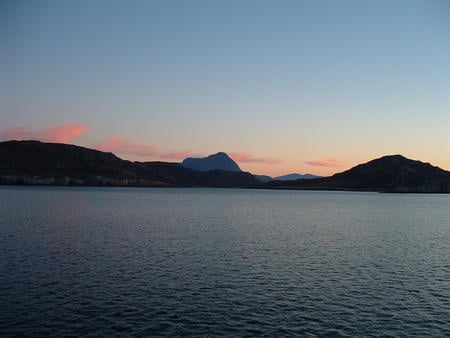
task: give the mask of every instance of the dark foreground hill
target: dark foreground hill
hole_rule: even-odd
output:
[[[408,159],[400,155],[393,155],[379,158],[364,164],[359,165],[341,173],[336,174],[330,177],[307,180],[301,180],[282,182],[269,182],[268,186],[274,188],[303,189],[326,190],[345,190],[368,191],[395,192],[445,193],[450,193],[450,172],[423,162]]]
[[[218,187],[242,187],[259,185],[259,182],[250,173],[215,170],[207,172],[201,172],[184,167],[177,163],[157,162],[132,162],[123,160],[112,154],[73,145],[53,143],[45,143],[37,141],[9,141],[0,143],[0,184],[32,184],[55,185],[88,185],[127,186],[195,186]]]
[[[157,162],[132,162],[123,160],[112,154],[72,145],[34,141],[8,141],[0,143],[0,184],[60,185],[125,186],[150,186],[183,187],[201,186],[210,187],[260,187],[276,189],[344,190],[361,191],[401,192],[450,193],[450,172],[423,162],[408,159],[400,155],[386,156],[355,167],[332,176],[315,179],[303,179],[292,181],[273,181],[263,184],[251,174],[246,172],[221,170],[199,171],[184,167],[179,163]]]

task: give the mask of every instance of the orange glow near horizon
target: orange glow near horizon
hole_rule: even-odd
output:
[[[32,130],[24,127],[12,126],[0,130],[0,140],[39,140],[44,142],[73,143],[76,139],[78,144],[91,148],[113,153],[123,159],[134,161],[174,161],[179,162],[188,157],[206,157],[215,151],[182,150],[162,148],[145,142],[131,141],[119,134],[107,138],[102,142],[86,141],[85,133],[93,127],[86,124],[76,123],[67,123],[59,125],[51,125],[39,131]],[[283,153],[278,153],[275,157],[270,153],[266,154],[255,147],[254,152],[231,151],[227,154],[245,171],[260,175],[277,176],[293,173],[327,176],[347,170],[359,164],[387,155],[391,155],[395,152],[385,153],[381,147],[358,152],[356,148],[350,148],[355,152],[351,154],[340,150],[337,157],[326,157],[314,156],[319,149],[312,149],[293,156],[289,149],[284,149]],[[428,162],[445,170],[450,170],[450,159],[441,157],[438,149],[425,149],[414,149],[409,151],[405,149],[396,152],[410,159]],[[278,151],[272,147],[271,152]]]

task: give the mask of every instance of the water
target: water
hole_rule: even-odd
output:
[[[450,336],[450,195],[407,195],[364,193],[205,189],[169,189],[0,187],[0,336],[190,336],[414,336]]]

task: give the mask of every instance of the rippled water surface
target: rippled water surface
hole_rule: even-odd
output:
[[[50,188],[43,187],[0,187],[0,336],[177,336],[181,335],[202,336],[324,336],[450,336],[450,195],[433,195],[206,189]]]

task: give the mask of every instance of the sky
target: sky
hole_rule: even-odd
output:
[[[221,151],[227,152],[245,171],[273,176],[295,172],[329,175],[388,154],[400,154],[450,170],[450,2],[445,0],[345,0],[275,1],[253,0],[199,1],[195,0],[165,1],[65,0],[0,0],[0,141],[15,139],[35,139],[48,142],[64,142],[111,152],[125,159],[143,161],[161,160],[177,162],[188,156],[200,157]]]

